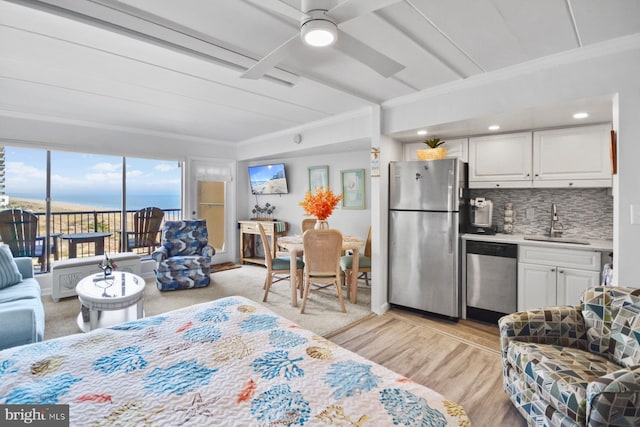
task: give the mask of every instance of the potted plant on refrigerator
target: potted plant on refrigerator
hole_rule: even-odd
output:
[[[440,147],[446,142],[438,138],[431,138],[422,142],[430,147],[429,148],[423,149],[417,149],[416,153],[418,160],[431,160],[442,159],[446,158],[447,149],[444,147]]]

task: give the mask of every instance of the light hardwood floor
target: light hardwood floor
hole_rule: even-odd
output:
[[[381,316],[372,315],[356,325],[331,336],[330,340],[342,346],[440,393],[463,406],[474,426],[502,426],[525,427],[526,422],[513,406],[502,388],[501,362],[499,351],[499,337],[498,328],[484,323],[462,320],[456,323],[425,316],[402,310],[393,309]]]

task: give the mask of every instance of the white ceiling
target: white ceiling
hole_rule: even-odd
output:
[[[0,0],[0,114],[20,114],[58,121],[72,120],[93,124],[214,140],[236,142],[280,131],[481,74],[547,56],[640,32],[640,0],[402,0],[344,23],[340,29],[406,67],[388,79],[337,50],[320,51],[300,47],[264,79],[252,80],[240,78],[242,72],[299,31],[297,22],[257,5],[260,0]],[[501,122],[501,131],[571,125],[569,114],[580,108],[593,113],[587,122],[611,121],[611,98],[603,97],[544,108],[440,125],[429,131],[442,137],[486,133],[487,122]],[[405,140],[415,139],[413,130],[395,136]],[[301,1],[281,0],[299,9]]]

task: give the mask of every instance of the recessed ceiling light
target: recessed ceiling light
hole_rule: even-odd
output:
[[[418,130],[417,133],[419,135],[426,135],[427,133],[427,131],[425,130]]]
[[[499,130],[500,128],[500,126],[498,125],[492,125],[487,128],[492,131]]]
[[[573,118],[578,119],[583,119],[588,117],[589,115],[588,113],[584,112],[578,112],[573,115]]]

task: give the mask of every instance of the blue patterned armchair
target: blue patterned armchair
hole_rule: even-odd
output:
[[[640,417],[640,289],[621,287],[596,287],[588,289],[583,293],[580,306],[551,307],[510,314],[499,320],[502,354],[504,387],[512,402],[530,425],[571,427],[576,426],[602,427],[607,426],[627,427],[639,425]]]
[[[205,220],[180,220],[178,221],[165,221],[162,236],[161,247],[152,253],[152,258],[157,262],[156,279],[157,288],[162,291],[204,287],[210,285],[211,260],[216,251],[208,242],[208,234]]]

